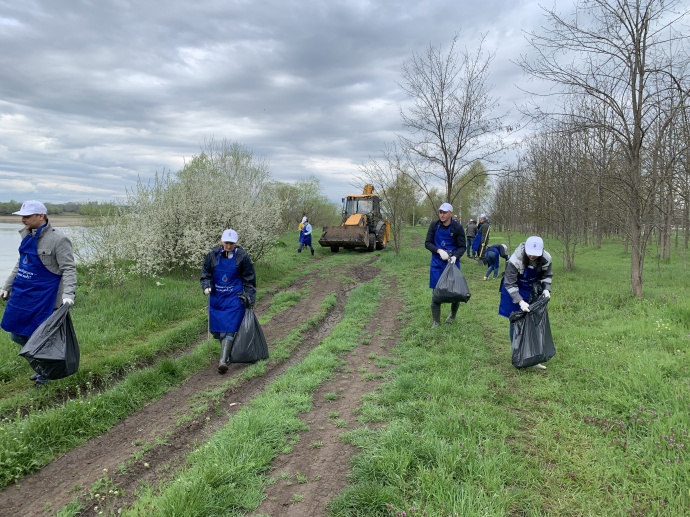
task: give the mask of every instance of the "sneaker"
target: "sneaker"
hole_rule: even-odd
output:
[[[538,364],[533,367],[540,370],[545,370],[548,368],[544,365],[542,364]]]
[[[35,380],[35,388],[41,388],[50,381],[38,373],[37,376]]]
[[[218,373],[221,374],[225,374],[228,370],[228,365],[225,363],[220,363],[218,367]]]

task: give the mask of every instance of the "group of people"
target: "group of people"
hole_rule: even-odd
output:
[[[529,305],[540,295],[550,298],[552,278],[552,260],[550,255],[544,248],[543,240],[538,236],[532,236],[518,246],[512,255],[508,256],[508,247],[504,244],[488,246],[489,223],[486,214],[481,214],[478,225],[470,218],[467,233],[454,215],[451,203],[442,203],[438,211],[438,219],[430,224],[425,241],[425,248],[431,252],[429,288],[434,289],[444,269],[450,264],[460,269],[460,257],[467,251],[468,257],[473,258],[477,255],[477,241],[482,241],[485,262],[489,267],[483,279],[488,280],[491,274],[497,278],[501,257],[506,260],[505,274],[502,281],[498,314],[508,318],[512,312],[519,311],[529,312]],[[431,309],[432,319],[432,329],[440,325],[441,311],[441,304],[435,303],[432,297]],[[446,323],[453,323],[457,315],[459,303],[452,303]],[[511,343],[513,339],[513,324],[510,322],[509,333]],[[546,366],[539,364],[537,368],[546,370]]]
[[[22,347],[27,343],[34,332],[62,304],[74,305],[77,283],[76,264],[71,242],[67,236],[50,223],[45,205],[35,199],[23,203],[20,210],[12,214],[19,216],[24,227],[20,232],[21,238],[18,261],[0,291],[0,298],[7,301],[0,327],[9,333],[10,339]],[[235,230],[226,228],[221,237],[221,244],[211,249],[207,254],[202,265],[200,282],[204,293],[209,297],[209,330],[222,345],[218,373],[227,373],[233,341],[244,317],[246,308],[254,305],[256,297],[256,279],[254,267],[249,255],[238,243],[239,237]],[[30,378],[38,388],[50,381],[43,374],[39,366]]]
[[[20,210],[13,214],[21,217],[22,225],[18,262],[0,290],[0,298],[7,301],[0,327],[10,334],[10,339],[21,346],[25,345],[34,331],[62,304],[74,304],[77,284],[76,266],[71,241],[50,223],[45,205],[35,199],[23,203]],[[479,234],[484,241],[486,263],[490,266],[483,280],[497,276],[501,257],[507,260],[498,313],[506,318],[515,310],[528,311],[535,291],[550,297],[552,274],[551,256],[544,250],[542,238],[531,236],[509,256],[506,244],[487,246],[488,222],[485,214],[481,214],[478,225],[470,218],[467,233],[454,215],[451,203],[443,203],[438,209],[438,220],[430,223],[424,246],[431,252],[429,288],[435,288],[441,274],[449,263],[460,269],[460,258],[466,251],[471,259],[477,254],[472,250]],[[220,245],[214,247],[206,254],[201,270],[200,281],[204,294],[208,296],[209,329],[215,339],[220,341],[221,349],[218,373],[227,373],[232,345],[247,308],[252,307],[256,299],[256,273],[249,254],[238,244],[239,236],[233,228],[222,232]],[[314,252],[311,242],[311,227],[305,215],[301,222],[299,252],[307,246]],[[432,327],[440,325],[441,305],[431,300]],[[39,388],[48,381],[38,367],[31,378]],[[452,303],[446,323],[454,323],[460,303]],[[511,323],[510,336],[512,342],[513,328]]]

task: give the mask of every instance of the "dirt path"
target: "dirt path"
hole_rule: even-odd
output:
[[[398,317],[402,309],[401,297],[396,295],[396,286],[393,280],[388,281],[382,304],[365,329],[365,337],[356,348],[344,357],[345,364],[333,379],[320,387],[314,394],[314,404],[311,411],[301,417],[308,424],[309,430],[300,434],[300,439],[289,454],[280,456],[274,461],[273,474],[277,482],[268,488],[266,499],[253,515],[264,515],[288,517],[313,517],[325,515],[328,502],[346,486],[350,459],[355,452],[355,448],[339,440],[342,433],[358,427],[355,411],[363,395],[376,389],[383,380],[383,373],[388,362],[377,364],[377,358],[388,355],[389,350],[397,341],[401,324]]]
[[[315,276],[292,287],[296,291],[307,287],[311,294],[302,297],[299,303],[273,318],[263,328],[269,345],[285,337],[304,317],[318,313],[325,296],[337,292],[337,303],[322,325],[304,332],[303,341],[287,361],[271,365],[262,377],[239,382],[236,386],[226,389],[207,410],[191,421],[177,425],[189,408],[194,406],[199,393],[221,388],[230,376],[237,375],[246,366],[234,364],[225,376],[217,375],[215,362],[191,378],[182,386],[124,420],[107,433],[60,457],[38,472],[23,479],[0,492],[0,516],[20,516],[51,515],[79,495],[85,496],[93,483],[103,477],[105,469],[115,485],[126,494],[125,499],[109,501],[108,508],[116,512],[143,481],[154,485],[166,478],[184,458],[186,454],[227,422],[228,417],[261,392],[290,366],[299,362],[326,337],[334,325],[341,319],[347,295],[354,285],[371,280],[376,273],[368,262],[346,271],[356,282],[344,281],[342,276],[327,274]],[[269,300],[264,300],[256,307],[259,315],[266,309]],[[126,470],[118,469],[123,465],[128,465]]]

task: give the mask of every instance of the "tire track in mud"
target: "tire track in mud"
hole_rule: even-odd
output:
[[[138,487],[143,483],[155,485],[168,479],[185,459],[186,455],[218,429],[227,424],[228,418],[256,396],[291,366],[299,362],[328,335],[333,327],[342,317],[348,293],[357,284],[371,280],[376,274],[371,265],[376,257],[360,264],[344,269],[340,277],[329,273],[317,274],[310,278],[300,277],[288,290],[309,289],[309,294],[282,313],[275,316],[262,327],[269,345],[282,339],[306,317],[318,313],[325,298],[332,293],[337,293],[337,301],[318,328],[311,328],[303,332],[303,342],[292,351],[289,359],[269,366],[262,376],[247,380],[240,380],[237,385],[228,388],[214,400],[209,400],[209,407],[193,420],[178,425],[178,421],[185,415],[199,393],[220,389],[229,378],[240,373],[247,366],[233,363],[225,376],[218,375],[215,354],[212,364],[194,375],[181,386],[123,420],[108,432],[61,456],[37,472],[0,491],[0,517],[51,515],[80,495],[88,510],[99,504],[116,514],[118,508],[127,505]],[[99,502],[86,499],[90,487],[106,473],[123,497]],[[257,306],[257,315],[266,309],[270,300],[264,299]],[[128,465],[125,471],[117,469],[122,465]],[[355,279],[354,283],[347,280],[346,275]]]
[[[390,357],[390,350],[398,341],[402,323],[400,319],[403,309],[402,298],[397,291],[397,284],[394,278],[387,278],[379,307],[365,327],[364,336],[358,346],[342,357],[345,363],[336,373],[333,379],[325,383],[314,392],[312,409],[301,417],[308,425],[308,430],[303,432],[289,454],[278,456],[273,463],[273,476],[277,482],[267,487],[265,500],[253,515],[262,515],[294,517],[316,517],[326,515],[326,508],[331,499],[346,487],[351,458],[357,452],[354,447],[341,441],[342,433],[360,427],[356,422],[356,411],[364,394],[374,391],[384,380],[385,374],[391,363],[387,361],[377,364],[377,359]]]

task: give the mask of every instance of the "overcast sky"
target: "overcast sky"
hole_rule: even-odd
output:
[[[403,130],[398,109],[407,100],[398,86],[402,63],[431,44],[448,48],[455,34],[460,33],[460,45],[475,49],[479,34],[487,34],[486,49],[496,52],[490,79],[503,111],[524,99],[517,85],[526,83],[519,68],[512,63],[525,49],[522,30],[534,30],[544,22],[538,2],[523,0],[485,0],[481,2],[450,0],[298,0],[164,0],[0,0],[0,201],[35,199],[52,202],[120,199],[139,177],[145,181],[157,171],[177,171],[210,138],[237,141],[268,162],[274,180],[289,182],[316,176],[327,196],[335,201],[350,191],[359,165],[374,157]],[[559,10],[572,2],[558,0]]]

